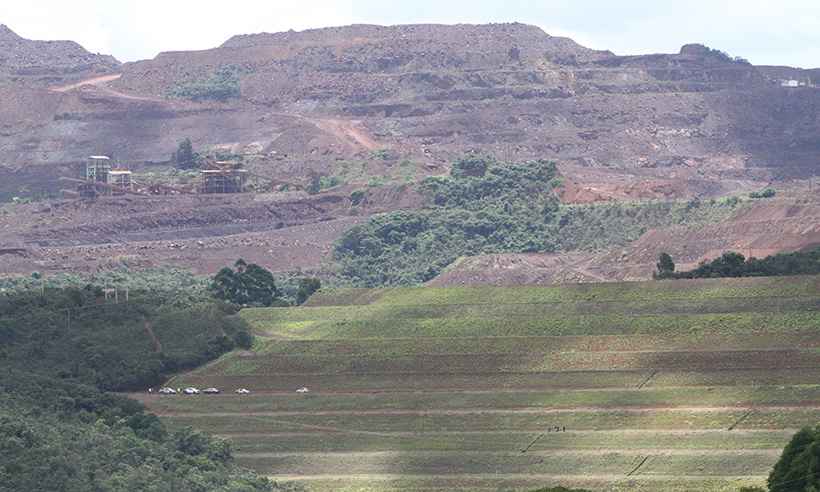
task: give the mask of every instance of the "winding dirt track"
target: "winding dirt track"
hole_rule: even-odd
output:
[[[112,81],[119,79],[123,74],[119,73],[117,74],[113,74],[95,77],[87,79],[67,85],[55,87],[49,89],[54,92],[67,92],[87,85],[96,86],[100,86]]]

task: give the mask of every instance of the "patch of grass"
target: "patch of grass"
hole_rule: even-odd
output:
[[[520,317],[513,323],[502,323],[502,318],[448,318],[392,319],[387,316],[372,318],[341,315],[338,319],[288,320],[285,313],[246,314],[242,312],[242,317],[253,326],[256,334],[281,338],[320,339],[400,337],[468,337],[480,335],[489,336],[558,336],[581,335],[654,334],[670,333],[695,335],[719,330],[724,333],[738,334],[775,332],[780,333],[796,332],[820,326],[820,312],[767,313],[740,313],[689,315],[656,315],[636,316],[620,315],[556,316],[547,318],[535,317]]]

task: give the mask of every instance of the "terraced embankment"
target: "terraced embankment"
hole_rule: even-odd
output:
[[[794,430],[820,420],[820,276],[501,288],[428,288],[337,291],[317,294],[305,308],[243,310],[243,316],[253,324],[259,338],[254,351],[234,353],[176,380],[172,384],[252,389],[250,396],[140,397],[172,425],[190,425],[230,438],[241,463],[279,479],[303,481],[311,490],[525,490],[549,484],[576,485],[605,490],[735,490],[744,485],[762,483]],[[294,393],[302,385],[311,389],[309,394]]]

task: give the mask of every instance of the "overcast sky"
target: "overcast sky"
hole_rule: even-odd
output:
[[[407,1],[371,0],[1,0],[0,21],[22,36],[33,39],[69,39],[77,41],[90,51],[111,54],[123,61],[151,58],[161,51],[205,49],[217,46],[232,35],[342,25],[353,23],[398,24],[426,22],[455,23],[520,22],[537,25],[550,34],[568,36],[588,47],[611,50],[618,54],[677,52],[682,44],[699,42],[748,59],[755,64],[780,64],[811,68],[820,67],[820,0],[413,0]]]

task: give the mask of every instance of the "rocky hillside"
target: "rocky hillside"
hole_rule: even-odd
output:
[[[820,101],[816,71],[777,67],[756,67],[700,45],[686,45],[676,54],[625,56],[587,49],[566,38],[552,37],[535,27],[521,24],[489,25],[413,25],[388,27],[361,25],[296,32],[236,36],[208,51],[162,53],[153,59],[119,66],[114,58],[91,55],[74,43],[26,41],[4,28],[1,35],[0,74],[17,83],[0,85],[6,103],[1,107],[0,180],[5,188],[55,182],[55,166],[63,172],[92,152],[113,152],[132,165],[166,160],[178,140],[190,136],[197,147],[217,147],[252,156],[255,171],[281,179],[299,179],[313,173],[337,175],[339,160],[364,161],[368,174],[385,174],[392,163],[410,160],[425,174],[444,172],[453,155],[476,149],[506,158],[545,158],[558,160],[571,188],[565,196],[583,201],[627,197],[712,196],[772,179],[817,174]]]
[[[43,189],[55,191],[67,185],[57,178],[78,173],[78,165],[91,153],[110,153],[136,170],[135,180],[183,180],[163,165],[180,140],[190,136],[197,150],[241,158],[254,177],[257,193],[231,197],[117,197],[90,205],[74,202],[0,206],[0,230],[6,231],[0,249],[0,273],[26,273],[35,264],[41,271],[86,270],[124,262],[139,266],[178,264],[208,272],[233,261],[238,254],[277,270],[325,268],[333,242],[350,227],[379,212],[418,207],[423,203],[412,184],[429,175],[445,175],[452,160],[471,150],[493,154],[501,160],[548,159],[558,161],[560,199],[568,203],[645,199],[704,199],[774,185],[778,190],[815,188],[810,184],[779,182],[818,174],[820,94],[817,71],[785,67],[758,67],[701,45],[686,45],[677,53],[625,57],[590,49],[523,24],[492,25],[413,25],[388,27],[361,25],[296,32],[239,35],[208,51],[162,53],[154,59],[120,65],[112,58],[92,55],[73,43],[27,41],[3,28],[0,41],[0,171],[0,202]],[[735,243],[773,251],[815,241],[813,211],[798,221],[776,217],[762,226],[768,231],[789,231],[798,241],[755,240],[753,231],[736,237],[718,230],[727,243],[711,244],[708,237],[681,236],[677,258],[694,262]],[[659,247],[671,247],[658,239],[631,256],[629,269],[607,269],[623,260],[609,256],[579,257],[561,279],[644,276]],[[470,263],[450,272],[456,282],[472,276]],[[323,192],[310,196],[302,190],[315,180]],[[521,263],[543,269],[553,260]]]
[[[121,64],[113,57],[108,55],[92,54],[74,41],[35,41],[22,38],[5,25],[0,24],[0,81],[24,83],[28,87],[34,86],[43,87],[116,71]]]

